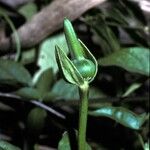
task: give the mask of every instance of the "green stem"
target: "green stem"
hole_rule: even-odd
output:
[[[80,105],[79,120],[79,126],[78,141],[78,150],[85,150],[86,144],[86,135],[87,121],[88,105],[88,96],[89,86],[87,82],[86,81],[84,85],[79,87],[80,101]]]

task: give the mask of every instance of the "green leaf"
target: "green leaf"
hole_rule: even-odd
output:
[[[42,98],[41,93],[40,95],[39,91],[34,88],[27,87],[23,87],[25,88],[22,88],[15,92],[14,93],[22,97],[23,98],[30,100],[38,99],[38,100]]]
[[[150,146],[149,141],[148,142],[144,144],[144,150],[150,150]]]
[[[65,52],[68,52],[68,48],[66,42],[65,37],[63,33],[59,33],[61,34],[57,34],[47,39],[41,43],[40,47],[40,51],[38,61],[38,65],[42,71],[48,69],[48,68],[52,68],[55,74],[58,70],[58,68],[57,63],[55,57],[55,45],[57,44],[61,46]]]
[[[69,141],[69,137],[67,132],[64,132],[64,133],[61,140],[59,142],[58,146],[58,150],[71,150],[71,149]],[[90,146],[87,144],[87,149],[84,150],[92,150]]]
[[[122,96],[123,97],[127,97],[128,96],[136,90],[142,86],[142,84],[140,83],[134,83],[130,85],[126,91]]]
[[[62,74],[66,80],[67,81],[73,84],[78,85],[78,86],[83,85],[84,81],[83,77],[81,75],[77,69],[72,62],[63,51],[64,50],[61,50],[57,45],[56,47],[56,58],[60,67],[58,67],[62,70],[60,70]]]
[[[31,76],[27,70],[20,64],[16,62],[9,60],[4,60],[0,59],[0,83],[12,84],[16,83],[20,83],[24,85],[30,85],[31,83]]]
[[[133,129],[137,130],[141,128],[141,127],[144,123],[146,121],[147,117],[146,113],[139,115],[138,115],[127,109],[122,107],[105,106],[103,107],[102,107],[94,111],[89,111],[89,114],[93,116],[99,117],[100,116],[104,116],[110,118],[123,125],[132,129]]]
[[[65,52],[68,52],[68,48],[66,43],[65,36],[63,33],[59,33],[61,34],[57,34],[45,40],[40,44],[40,48],[39,53],[37,64],[38,65],[40,69],[36,72],[33,78],[33,84],[35,84],[38,79],[44,71],[50,68],[52,68],[54,75],[58,71],[58,67],[55,56],[55,45],[58,44],[63,48]]]
[[[29,129],[33,132],[35,132],[35,133],[39,131],[44,127],[45,123],[45,119],[47,115],[47,112],[44,110],[40,108],[34,108],[29,112],[27,121]]]
[[[122,49],[122,50],[115,52],[107,56],[108,57],[100,58],[98,61],[99,65],[104,66],[116,66],[121,67],[125,69],[130,72],[137,73],[148,76],[150,75],[150,68],[149,64],[150,60],[150,50],[148,48],[136,47],[132,47],[130,48]]]
[[[58,146],[58,150],[71,150],[70,144],[69,141],[68,134],[69,133],[65,132],[64,133],[61,140],[59,142]]]
[[[34,81],[36,82],[34,87],[35,87],[38,92],[42,95],[44,96],[44,95],[50,91],[51,85],[53,81],[53,72],[51,68],[47,68],[49,69],[44,70],[41,74],[37,80],[38,81]]]
[[[53,74],[52,69],[49,68],[49,69],[44,70],[37,80],[35,81],[34,85],[31,86],[33,87],[26,87],[22,88],[15,92],[14,93],[20,96],[29,100],[37,99],[38,100],[43,100],[46,95],[46,98],[51,98],[49,97],[53,98],[52,97],[54,98],[54,94],[50,94],[52,93],[50,91],[49,93],[53,79]]]
[[[21,56],[21,58],[20,63],[25,65],[28,64],[33,63],[36,59],[36,49],[34,48],[30,49],[26,50],[28,51],[22,51]]]
[[[14,109],[8,105],[4,104],[5,103],[0,102],[0,112],[1,110],[4,111],[14,111]]]
[[[30,3],[26,3],[28,4],[22,6],[19,10],[20,14],[21,14],[26,17],[27,20],[30,20],[31,19],[33,15],[37,13],[37,7],[35,3],[31,2]]]
[[[0,141],[0,150],[21,150],[21,149],[5,141],[1,140]]]
[[[64,100],[79,100],[78,87],[68,83],[61,79],[62,80],[57,81],[53,87],[51,91],[51,93],[54,93],[52,94],[57,95],[57,100],[63,99]],[[100,90],[94,87],[90,87],[89,94],[89,99],[94,99],[106,96],[100,91]]]

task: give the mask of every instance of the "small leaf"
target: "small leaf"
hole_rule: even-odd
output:
[[[132,83],[134,84],[130,85],[126,91],[122,96],[123,97],[127,97],[128,96],[136,90],[142,86],[142,84],[140,83]]]
[[[16,62],[9,60],[4,60],[0,59],[0,83],[12,84],[16,83],[20,83],[26,85],[30,85],[31,83],[31,76],[27,70],[20,64]]]
[[[20,63],[24,65],[33,63],[36,59],[36,49],[34,48],[30,49],[26,50],[28,51],[22,51],[21,54],[21,58]]]
[[[40,92],[40,94],[44,96],[49,90],[50,92],[50,88],[53,81],[53,72],[51,68],[49,68],[44,71],[42,73],[37,80],[35,84],[35,88],[38,89],[36,90]]]
[[[99,65],[106,66],[116,66],[121,67],[127,70],[128,71],[135,73],[137,73],[148,76],[150,75],[150,68],[149,64],[150,60],[150,50],[148,48],[136,47],[132,47],[130,48],[124,49],[113,53],[106,57],[102,58],[101,57],[98,61]]]
[[[57,46],[56,47],[56,57],[61,70],[59,70],[63,73],[62,74],[66,80],[67,81],[71,83],[79,86],[83,84],[84,82],[84,80],[81,75],[78,71],[74,65],[64,52]]]
[[[0,141],[0,150],[21,150],[21,149],[5,141],[1,140]]]
[[[24,98],[29,100],[38,99],[38,100],[42,98],[41,94],[38,92],[39,91],[33,88],[27,87],[24,88],[22,88],[15,92],[14,93]]]
[[[43,128],[45,123],[45,119],[47,115],[47,112],[44,110],[40,108],[34,108],[29,112],[28,117],[28,121],[27,119],[28,126],[32,132],[36,132],[35,133],[39,131]]]
[[[21,14],[26,17],[27,20],[30,20],[31,19],[33,15],[37,13],[37,7],[35,3],[29,2],[31,3],[27,3],[27,4],[22,6],[19,10],[20,14]]]
[[[125,108],[121,107],[105,106],[103,107],[102,107],[94,111],[90,111],[89,114],[93,116],[100,117],[98,116],[103,116],[108,117],[129,128],[137,130],[141,128],[142,124],[143,125],[147,118],[147,115],[145,113],[140,115],[138,115]]]
[[[59,142],[58,146],[58,150],[71,150],[71,149],[69,141],[68,133],[66,132],[64,132],[64,133],[61,140]],[[84,150],[92,150],[90,146],[87,144],[87,149]]]
[[[58,150],[71,150],[71,149],[68,136],[67,132],[64,132],[64,133],[61,140],[59,142],[58,146]]]
[[[0,102],[0,112],[1,110],[4,111],[14,111],[14,109],[8,105],[4,104],[5,103]]]

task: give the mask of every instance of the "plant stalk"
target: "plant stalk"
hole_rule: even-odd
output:
[[[89,86],[87,82],[85,82],[82,87],[81,85],[79,88],[80,100],[79,119],[79,125],[78,140],[78,150],[86,150],[86,135],[87,121],[88,105],[88,100]]]

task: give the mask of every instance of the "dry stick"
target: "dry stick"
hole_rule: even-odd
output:
[[[61,28],[64,17],[66,17],[70,19],[70,20],[74,20],[80,16],[85,12],[91,8],[97,6],[97,5],[102,3],[107,0],[56,0],[42,10],[34,16],[33,17],[30,21],[26,23],[18,29],[18,34],[20,38],[21,43],[21,47],[25,49],[28,48],[30,48],[34,46],[40,42],[55,31]],[[10,36],[12,37],[7,38],[3,38],[3,40],[0,39],[0,49],[1,53],[6,53],[11,49],[15,49],[16,45],[14,37],[14,35]]]
[[[32,103],[33,104],[44,109],[45,110],[46,110],[52,114],[53,114],[62,119],[66,119],[66,117],[65,116],[54,109],[52,107],[48,106],[45,104],[39,101],[35,100],[26,101],[26,100],[17,95],[9,93],[1,93],[0,91],[0,97],[15,98],[13,99],[21,100]]]

